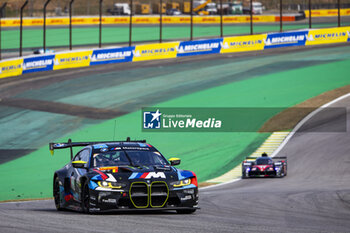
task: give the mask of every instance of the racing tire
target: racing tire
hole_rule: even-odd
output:
[[[85,213],[89,214],[90,212],[90,194],[89,189],[88,182],[85,182],[83,186],[82,194],[81,205],[82,212]]]
[[[54,181],[53,194],[54,192],[54,200],[56,209],[59,211],[63,210],[62,206],[61,208],[60,197],[61,199],[60,195],[59,180],[59,179],[57,176]]]
[[[197,210],[195,209],[183,209],[179,210],[176,210],[177,214],[192,214]]]

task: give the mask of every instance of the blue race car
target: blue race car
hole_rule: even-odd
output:
[[[88,213],[97,211],[112,210],[176,210],[177,213],[188,214],[195,212],[198,207],[198,186],[196,174],[191,171],[177,169],[173,166],[180,164],[180,159],[174,158],[167,160],[156,148],[149,144],[144,140],[132,141],[128,137],[126,141],[96,142],[71,142],[71,139],[66,143],[50,143],[49,146],[52,153],[54,149],[70,148],[71,156],[71,161],[61,169],[55,171],[53,178],[53,194],[55,203],[57,210],[68,209],[78,210]],[[73,157],[72,147],[84,147]]]

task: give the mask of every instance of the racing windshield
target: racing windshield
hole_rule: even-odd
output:
[[[129,151],[121,150],[116,151],[111,151],[96,153],[93,156],[93,167],[101,167],[118,166],[129,165],[133,166],[140,165],[168,165],[167,161],[159,152],[155,151],[137,151],[127,150]]]
[[[269,158],[258,158],[256,161],[256,165],[272,165],[273,163],[273,161]]]

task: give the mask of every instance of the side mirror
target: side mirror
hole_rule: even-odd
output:
[[[169,160],[171,164],[171,166],[179,165],[181,161],[179,158],[170,158]]]
[[[86,161],[82,161],[80,160],[78,161],[74,161],[72,162],[72,166],[75,168],[81,168],[79,169],[86,168],[85,165],[88,163]]]

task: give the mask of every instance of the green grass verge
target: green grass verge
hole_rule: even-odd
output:
[[[73,46],[98,44],[99,33],[97,25],[96,27],[90,28],[77,27],[73,28]],[[104,27],[102,33],[102,43],[125,43],[129,41],[129,27]],[[134,42],[145,41],[155,41],[159,40],[159,29],[158,24],[154,26],[135,26],[133,29],[132,39]],[[69,28],[58,28],[56,29],[48,29],[46,43],[48,47],[69,46]],[[43,47],[43,35],[42,28],[32,28],[30,29],[24,28],[23,35],[23,48]],[[165,25],[163,29],[163,40],[176,40],[190,37],[190,28],[188,25],[184,26],[167,26]],[[8,29],[2,32],[2,49],[15,49],[19,48],[19,30],[15,29]],[[220,29],[219,25],[197,26],[195,25],[193,30],[194,38],[199,37],[220,36]],[[248,25],[224,25],[224,36],[250,33],[250,26]],[[277,24],[265,25],[254,24],[254,33],[273,32],[279,32],[279,24]],[[297,25],[289,24],[284,26],[284,30],[290,30],[306,28],[309,26],[308,25],[298,24]],[[321,27],[331,27],[337,25],[329,24],[318,24],[313,27],[323,26]]]
[[[267,75],[262,75],[258,77],[228,84],[198,92],[158,104],[158,107],[284,107],[292,106],[329,90],[350,84],[348,77],[348,68],[350,64],[350,60],[343,61],[320,65]],[[236,166],[243,157],[254,151],[258,145],[262,143],[269,134],[248,133],[141,133],[141,112],[137,111],[116,119],[118,127],[117,140],[130,136],[134,138],[145,138],[162,152],[168,158],[174,156],[182,158],[180,168],[192,170],[196,172],[200,181],[204,181],[222,174]],[[10,162],[0,165],[1,184],[0,200],[35,198],[44,198],[52,196],[52,176],[54,171],[60,168],[69,161],[69,150],[56,151],[54,157],[50,156],[47,145],[26,156]],[[109,140],[113,139],[115,119],[83,129],[69,135],[74,141],[87,140]],[[64,137],[58,141],[65,141],[69,137]]]

